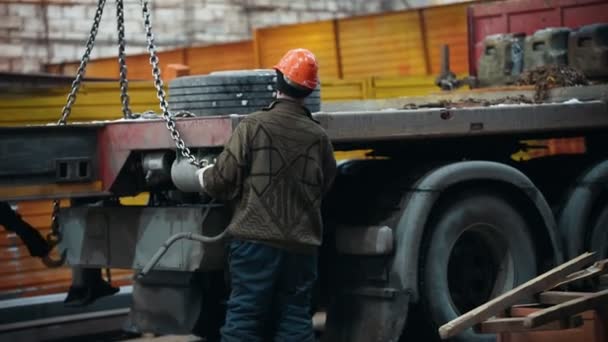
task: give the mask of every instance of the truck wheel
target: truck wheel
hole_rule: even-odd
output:
[[[608,257],[608,205],[603,207],[594,224],[590,236],[590,249],[598,253],[598,259],[603,259]]]
[[[430,234],[426,240],[426,254],[422,262],[421,279],[421,306],[435,329],[447,322],[525,281],[530,279],[536,275],[536,255],[528,224],[513,206],[503,199],[485,192],[459,195],[448,203],[439,207],[429,227]],[[471,328],[456,337],[453,341],[494,341],[494,335],[475,334]]]
[[[169,103],[171,111],[187,110],[199,116],[233,114],[248,114],[266,107],[275,100],[276,96],[275,84],[276,80],[276,72],[272,70],[238,70],[236,71],[226,71],[214,72],[207,75],[201,75],[181,77],[171,81],[169,85]],[[320,88],[318,87],[304,101],[307,108],[312,112],[320,111]]]

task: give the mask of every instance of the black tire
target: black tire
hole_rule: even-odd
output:
[[[608,258],[608,205],[605,205],[600,212],[597,217],[594,223],[591,231],[590,238],[589,246],[591,250],[598,253],[598,259]]]
[[[537,267],[535,250],[528,223],[511,204],[498,196],[483,192],[459,195],[448,203],[436,209],[434,218],[429,227],[431,233],[425,242],[426,253],[422,263],[421,278],[421,304],[424,312],[430,320],[434,329],[496,296],[535,276]],[[475,334],[471,328],[452,339],[456,341],[495,341],[495,335]]]
[[[216,72],[206,75],[191,76],[177,78],[169,83],[169,104],[172,111],[186,110],[200,116],[211,115],[240,114],[248,114],[266,107],[276,99],[275,85],[276,81],[276,72],[272,70],[242,70],[238,71],[226,71]],[[320,111],[320,88],[316,88],[312,94],[305,99],[305,105],[312,112]]]

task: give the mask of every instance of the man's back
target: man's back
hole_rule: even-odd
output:
[[[322,226],[320,208],[321,199],[333,180],[335,173],[335,162],[331,145],[325,132],[312,118],[309,112],[298,103],[287,100],[278,100],[265,110],[251,114],[242,121],[236,131],[231,142],[227,146],[232,152],[228,154],[227,162],[237,165],[242,169],[242,189],[233,197],[237,201],[235,212],[229,230],[234,237],[242,239],[255,240],[294,250],[311,248],[322,244]],[[215,188],[209,186],[212,196]],[[209,184],[222,183],[211,180]]]

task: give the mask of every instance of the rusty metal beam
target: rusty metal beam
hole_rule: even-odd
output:
[[[575,104],[535,104],[447,109],[441,108],[407,110],[355,111],[332,113],[320,113],[315,116],[325,128],[334,142],[347,142],[403,140],[510,134],[527,134],[554,131],[594,130],[608,127],[608,104],[600,100]]]

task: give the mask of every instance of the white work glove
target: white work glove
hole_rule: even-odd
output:
[[[205,190],[204,175],[205,171],[206,171],[212,167],[214,166],[214,164],[210,164],[196,171],[196,176],[202,189]]]

